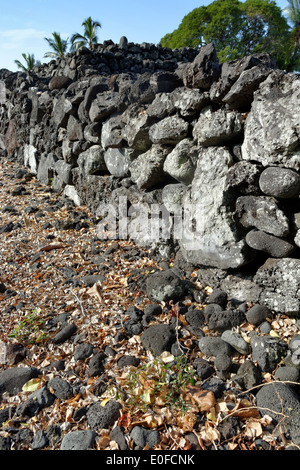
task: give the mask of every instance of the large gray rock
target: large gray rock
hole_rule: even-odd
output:
[[[24,166],[29,167],[32,173],[37,174],[38,167],[39,163],[39,158],[37,150],[33,145],[27,144],[24,147]]]
[[[252,230],[246,234],[246,243],[252,248],[259,251],[266,252],[270,256],[274,258],[282,258],[287,257],[295,250],[295,246],[291,242],[274,236],[266,233],[260,230]]]
[[[179,87],[171,93],[172,97],[172,101],[180,116],[185,117],[193,116],[199,112],[202,109],[209,104],[209,92],[204,92],[196,88],[192,89],[185,87]]]
[[[270,258],[257,271],[253,280],[259,287],[263,288],[260,297],[260,303],[268,307],[276,312],[291,315],[300,315],[300,260],[295,258],[283,258],[279,260]]]
[[[163,119],[168,116],[176,112],[176,107],[173,98],[173,93],[159,93],[148,107],[146,111],[148,116],[152,118],[159,119]]]
[[[193,179],[196,167],[198,156],[199,150],[197,144],[196,146],[191,139],[187,138],[179,142],[171,152],[167,156],[163,166],[164,171],[174,178],[176,180],[187,185],[191,183]]]
[[[55,166],[55,163],[57,160],[52,153],[51,153],[46,156],[44,155],[41,156],[38,168],[37,175],[37,179],[42,183],[46,185],[48,185],[52,178],[53,178]]]
[[[92,448],[94,444],[97,435],[95,431],[89,430],[81,430],[77,431],[72,431],[66,434],[63,438],[61,443],[60,450],[65,451],[72,451],[87,450]]]
[[[57,128],[59,127],[66,128],[67,128],[68,118],[69,120],[70,112],[72,111],[73,107],[72,103],[68,100],[66,99],[64,95],[62,95],[54,104],[52,113],[52,117],[53,121]]]
[[[277,67],[276,60],[272,59],[267,53],[261,53],[259,54],[253,54],[240,59],[226,62],[222,64],[220,80],[214,83],[213,84],[210,90],[210,97],[212,101],[216,102],[221,103],[226,94],[230,92],[231,87],[233,87],[236,82],[242,75],[244,71],[249,70],[259,65],[263,68],[272,69],[276,69]]]
[[[111,117],[103,123],[101,131],[101,144],[104,149],[109,148],[107,147],[117,148],[121,147],[123,138],[122,134],[122,130],[124,126],[124,122],[121,120],[121,115],[116,115]]]
[[[241,114],[235,111],[229,111],[222,109],[214,111],[209,107],[202,111],[198,120],[193,129],[193,134],[194,138],[198,143],[199,145],[210,146],[225,145],[239,136],[243,130],[243,120]]]
[[[114,91],[107,91],[97,94],[96,98],[92,101],[89,112],[89,117],[90,121],[95,122],[103,121],[109,117],[112,114],[125,108],[125,104],[122,99],[119,93]]]
[[[14,368],[9,368],[5,370],[0,373],[0,394],[6,392],[10,395],[15,395],[21,391],[24,384],[33,378],[37,378],[41,372],[38,369],[30,367],[12,367]]]
[[[191,64],[187,65],[184,71],[183,76],[183,81],[184,85],[190,88],[198,88],[204,90],[208,90],[214,81],[217,81],[220,75],[220,67],[216,52],[216,48],[213,42],[201,48],[199,53]]]
[[[109,400],[104,407],[102,406],[100,401],[95,403],[90,406],[87,412],[87,422],[90,427],[94,432],[100,429],[107,429],[115,423],[120,415],[120,411],[122,407],[120,403],[114,400]]]
[[[100,145],[93,145],[87,150],[79,155],[77,162],[79,168],[82,175],[86,176],[105,171],[106,170],[106,166],[104,158],[104,151]]]
[[[165,271],[159,271],[147,277],[146,284],[146,289],[148,297],[153,301],[162,302],[166,302],[170,300],[177,301],[181,299],[184,295],[186,291],[184,282],[170,269]]]
[[[66,185],[68,185],[72,184],[72,165],[65,162],[65,161],[61,160],[57,160],[55,163],[54,168],[54,176],[52,184],[53,189],[56,191],[60,191],[65,188]]]
[[[165,118],[157,123],[152,125],[149,130],[149,136],[151,141],[155,144],[166,145],[173,144],[175,145],[187,136],[189,128],[189,124],[181,118],[177,116],[171,116]]]
[[[159,356],[165,351],[171,351],[171,347],[176,341],[176,335],[174,329],[170,325],[164,324],[154,324],[145,329],[141,336],[141,343],[144,348],[151,351],[155,355]]]
[[[265,169],[260,176],[259,184],[261,191],[267,195],[272,196],[283,199],[294,198],[299,197],[300,193],[300,177],[298,173],[290,169],[278,167],[270,167]]]
[[[282,71],[274,71],[268,77],[260,86],[258,91],[255,92],[251,110],[246,120],[245,127],[245,138],[242,147],[242,157],[246,160],[253,160],[257,162],[261,162],[264,166],[269,166],[272,164],[279,165],[300,170],[299,138],[300,128],[300,76],[291,73],[287,74]]]
[[[252,359],[255,364],[256,362],[263,372],[272,372],[276,367],[280,361],[284,358],[287,353],[288,347],[287,343],[280,339],[269,336],[256,336],[256,335],[251,338],[250,344],[252,353]]]
[[[129,172],[130,162],[131,164],[130,155],[130,150],[125,148],[108,148],[104,154],[104,160],[107,168],[110,173],[111,174],[117,177],[124,177],[128,176]]]
[[[270,68],[262,66],[255,66],[250,69],[243,71],[237,80],[223,99],[223,103],[224,102],[228,105],[230,109],[246,109],[250,106],[253,99],[254,92],[258,89],[260,83],[264,81],[272,71]]]
[[[278,433],[283,432],[295,445],[300,446],[300,440],[299,416],[300,412],[300,397],[293,389],[286,384],[278,382],[272,382],[274,383],[264,384],[256,394],[256,404],[262,416],[267,415],[271,417],[276,427]]]
[[[246,228],[253,227],[279,237],[286,237],[289,233],[289,221],[283,211],[278,206],[277,202],[273,197],[265,196],[240,196],[236,202],[236,214],[241,224]]]
[[[185,259],[194,265],[201,265],[215,267],[222,269],[236,268],[245,264],[249,260],[245,241],[238,233],[235,225],[231,205],[233,201],[231,191],[226,188],[226,179],[228,171],[232,164],[232,158],[227,148],[223,147],[200,148],[197,167],[191,187],[183,199],[183,208],[190,211],[191,216],[185,221],[183,233],[179,242]]]
[[[149,137],[149,129],[152,122],[151,120],[144,110],[139,109],[134,106],[126,110],[122,118],[125,122],[125,125],[123,129],[121,134],[123,139],[127,142],[130,147],[135,149],[141,152],[145,152],[150,148],[152,143]]]
[[[256,164],[250,162],[244,161],[238,161],[229,169],[226,182],[229,187],[239,190],[241,194],[249,194],[256,195],[260,194],[259,187],[259,179],[261,172],[260,166]]]
[[[131,163],[130,168],[131,178],[133,182],[137,185],[139,189],[147,189],[160,183],[167,177],[163,169],[164,162],[170,150],[160,145],[153,145],[148,151],[140,155]]]
[[[69,118],[67,126],[67,136],[69,140],[69,141],[73,142],[74,141],[83,140],[84,134],[84,129],[83,125],[80,121],[80,120],[71,115]]]

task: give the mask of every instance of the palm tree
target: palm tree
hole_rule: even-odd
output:
[[[292,25],[292,31],[293,47],[291,55],[292,59],[295,55],[298,47],[299,47],[300,43],[300,0],[288,0],[289,5],[285,8],[284,9]]]
[[[48,52],[43,56],[46,57],[55,58],[59,58],[63,57],[67,50],[68,44],[68,39],[66,40],[62,39],[60,35],[60,33],[56,32],[52,33],[53,38],[43,38],[47,41],[49,45],[53,50],[54,51]]]
[[[84,34],[82,35],[78,33],[73,34],[70,40],[71,42],[71,51],[75,51],[87,45],[88,45],[89,49],[92,49],[93,44],[97,44],[98,40],[97,35],[97,28],[101,28],[100,22],[92,20],[89,16],[82,24],[84,28]]]
[[[15,62],[18,67],[19,68],[25,72],[27,72],[33,69],[35,66],[40,65],[40,61],[36,61],[34,55],[35,54],[29,54],[23,53],[22,55],[25,61],[26,65],[23,65],[19,60],[15,60]]]

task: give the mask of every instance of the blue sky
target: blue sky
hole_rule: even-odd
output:
[[[75,0],[71,1],[59,0],[0,0],[0,68],[6,68],[12,71],[18,70],[13,60],[18,59],[23,63],[22,53],[29,53],[34,54],[36,59],[44,62],[49,61],[42,56],[50,50],[44,38],[51,37],[54,31],[59,32],[64,39],[76,32],[83,33],[82,21],[90,16],[101,23],[102,27],[98,32],[99,42],[110,39],[117,43],[122,36],[126,36],[130,42],[140,43],[145,42],[157,44],[166,33],[171,32],[178,27],[183,17],[195,8],[204,5],[208,5],[213,0],[110,0]],[[277,5],[283,9],[287,4],[287,0],[276,0]]]

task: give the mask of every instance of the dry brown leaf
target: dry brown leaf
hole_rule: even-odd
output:
[[[216,402],[215,396],[214,395],[212,391],[210,391],[202,390],[200,386],[198,385],[192,386],[194,385],[188,385],[185,390],[187,394],[187,399],[188,397],[191,401],[199,406],[201,412],[209,411],[211,408],[215,406]]]
[[[54,250],[65,248],[66,246],[67,245],[61,243],[59,244],[50,244],[45,246],[39,249],[41,250],[38,251],[44,251],[48,252]]]
[[[250,419],[246,421],[246,424],[244,432],[246,437],[250,439],[255,439],[262,435],[263,433],[262,424],[261,426],[260,420],[251,418]]]
[[[259,419],[261,417],[260,413],[257,408],[253,406],[246,400],[243,400],[237,404],[230,413],[231,416],[236,416],[242,419],[251,418],[255,418]]]
[[[203,441],[210,442],[218,441],[220,438],[220,434],[218,430],[208,422],[206,422],[204,427],[203,428],[200,432],[200,436]]]
[[[101,284],[98,282],[97,282],[90,288],[85,292],[90,296],[94,297],[97,299],[102,303],[103,301],[102,297],[100,293],[101,289]]]
[[[183,432],[192,432],[197,421],[197,417],[196,417],[195,413],[188,412],[183,414],[180,411],[176,417],[176,425],[181,428]]]

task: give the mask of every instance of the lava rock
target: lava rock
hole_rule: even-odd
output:
[[[231,355],[232,350],[230,345],[222,339],[220,338],[222,337],[205,336],[198,341],[198,344],[200,351],[204,354],[209,357],[213,356],[215,357],[220,354],[223,353],[229,355]]]
[[[277,197],[275,198],[284,199],[295,198],[299,196],[300,190],[300,177],[298,173],[288,168],[274,167],[265,168],[265,170],[260,174],[259,184],[261,191],[267,195]]]
[[[75,451],[92,449],[97,435],[95,431],[89,430],[81,430],[77,431],[73,431],[66,434],[63,438],[61,443],[60,450],[70,450]]]
[[[13,367],[7,369],[0,373],[0,394],[6,392],[10,395],[15,395],[21,391],[24,384],[30,380],[39,376],[40,372],[37,368],[29,367]]]
[[[263,378],[261,370],[256,366],[252,360],[246,360],[239,368],[236,375],[233,377],[233,381],[237,383],[242,389],[246,390],[250,389],[262,383]]]
[[[185,292],[185,284],[173,271],[169,269],[170,270],[160,271],[155,273],[149,276],[146,281],[146,288],[148,297],[152,300],[160,302],[164,301],[165,302],[171,300],[175,301],[179,300],[184,296]]]
[[[262,305],[254,305],[254,306],[250,308],[246,314],[246,318],[249,323],[256,326],[260,325],[263,322],[268,318],[272,318],[272,313],[270,309],[269,308]]]
[[[153,354],[159,356],[165,351],[171,351],[172,344],[176,342],[176,337],[174,329],[170,326],[165,324],[157,324],[149,327],[145,330],[141,336],[141,341],[142,345],[146,350],[150,350]]]
[[[96,402],[90,406],[87,412],[87,422],[93,431],[96,431],[100,429],[107,429],[114,424],[117,419],[118,419],[120,415],[120,411],[122,407],[121,404],[114,400],[110,400],[105,406],[102,406],[100,402]]]

